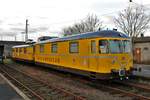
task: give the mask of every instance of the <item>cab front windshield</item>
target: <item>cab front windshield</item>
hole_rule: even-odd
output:
[[[100,53],[130,53],[131,51],[131,42],[128,40],[100,40],[99,43],[99,49]]]

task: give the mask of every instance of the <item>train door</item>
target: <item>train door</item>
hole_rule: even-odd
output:
[[[36,48],[35,50],[35,45],[33,45],[32,55],[33,59],[34,62],[35,60],[35,52]]]
[[[91,39],[90,44],[89,48],[90,46],[89,53],[89,68],[90,70],[95,72],[96,70],[97,72],[98,67],[98,63],[97,50],[97,41],[96,40],[92,40]]]
[[[98,61],[98,71],[101,73],[108,73],[106,72],[110,71],[110,67],[112,66],[111,63],[107,63],[112,61],[110,60],[112,59],[109,55],[108,57],[109,51],[109,43],[107,39],[100,39],[98,42],[98,47],[97,45],[98,49],[98,53],[99,57],[97,63]]]
[[[1,45],[0,48],[0,63],[3,63],[3,55],[4,49],[4,45]]]

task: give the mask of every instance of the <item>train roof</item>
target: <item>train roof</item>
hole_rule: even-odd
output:
[[[18,45],[16,46],[11,47],[13,48],[17,48],[28,47],[32,45]]]
[[[41,43],[54,42],[63,41],[72,40],[83,39],[92,38],[101,37],[105,37],[120,38],[129,38],[129,36],[127,36],[127,35],[117,31],[111,30],[105,30],[101,31],[93,32],[84,33],[76,35],[70,36],[59,38],[49,39],[49,40],[38,42]]]

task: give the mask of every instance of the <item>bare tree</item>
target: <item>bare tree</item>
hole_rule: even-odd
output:
[[[129,7],[122,12],[119,13],[118,17],[115,17],[114,19],[115,25],[119,28],[124,32],[130,36],[131,37],[136,37],[140,35],[140,34],[144,34],[147,29],[149,28],[150,16],[149,16],[147,12],[146,14],[145,8],[142,6],[138,6],[134,8],[133,7]]]
[[[66,35],[79,34],[79,33],[92,32],[99,30],[97,29],[102,29],[103,28],[102,21],[99,20],[101,19],[97,19],[99,18],[95,15],[88,15],[86,19],[83,21],[78,22],[80,23],[76,23],[72,26],[67,27],[63,29],[63,34]]]

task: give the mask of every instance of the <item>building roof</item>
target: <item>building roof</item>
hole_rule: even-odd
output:
[[[101,37],[105,37],[120,38],[129,38],[127,35],[117,31],[111,30],[104,30],[102,31],[92,32],[84,33],[72,36],[69,36],[61,38],[57,38],[51,39],[44,41],[38,42],[41,43],[53,42],[62,41],[72,40],[83,39],[92,38]]]
[[[33,45],[18,45],[16,46],[11,47],[13,48],[19,48],[32,46]]]
[[[16,45],[18,45],[21,44],[19,45],[24,44],[26,43],[22,41],[4,41],[0,40],[0,45],[9,44]]]
[[[136,43],[145,43],[150,42],[150,37],[136,37],[138,38],[133,38],[133,42]]]

